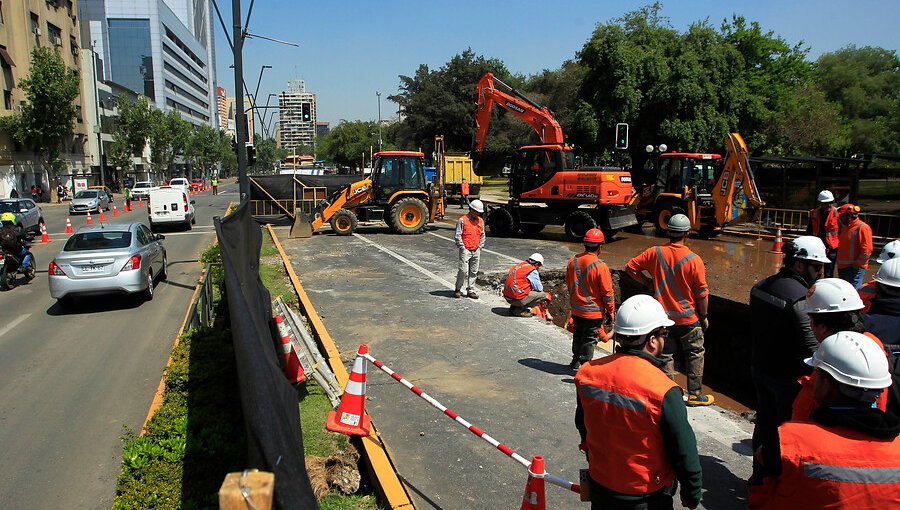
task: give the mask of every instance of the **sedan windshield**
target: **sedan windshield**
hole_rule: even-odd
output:
[[[76,193],[75,198],[78,199],[90,199],[99,197],[99,192],[96,190],[83,190]]]
[[[91,232],[78,233],[71,236],[67,241],[63,250],[67,252],[100,250],[113,249],[121,249],[130,246],[132,234],[127,231],[95,231]]]

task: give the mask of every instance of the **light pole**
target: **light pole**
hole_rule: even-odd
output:
[[[382,140],[382,124],[381,115],[380,96],[380,92],[376,91],[377,100],[378,104],[378,127],[379,133],[378,143],[379,151],[381,151],[383,143]]]

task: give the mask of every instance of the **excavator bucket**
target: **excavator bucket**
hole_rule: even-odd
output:
[[[295,218],[289,236],[291,238],[308,238],[312,237],[313,233],[311,221],[303,212],[298,209],[296,212]]]

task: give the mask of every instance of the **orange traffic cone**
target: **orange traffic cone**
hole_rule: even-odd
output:
[[[529,475],[526,484],[524,496],[520,510],[546,510],[546,505],[544,479],[545,474],[544,463],[544,459],[540,456],[533,456],[529,470]]]
[[[46,230],[46,227],[44,223],[41,223],[41,243],[49,243],[50,241],[48,234]]]
[[[366,344],[361,344],[340,403],[336,411],[332,411],[328,413],[326,425],[327,430],[350,435],[368,436],[370,432],[370,418],[365,413],[365,399],[367,359],[363,356],[369,352]]]
[[[70,218],[67,214],[66,222],[65,233],[68,234],[73,234],[73,228],[70,219]]]
[[[139,207],[143,207],[143,202],[142,197],[139,197]]]
[[[281,315],[275,315],[275,320],[282,343],[284,360],[283,361],[283,371],[289,382],[293,384],[304,381],[306,377],[296,353],[293,348],[290,335],[284,322]]]
[[[118,217],[119,215],[117,208],[115,204],[113,204],[113,217]]]
[[[778,254],[782,254],[783,241],[781,228],[779,227],[776,233],[776,237],[772,248],[768,253]]]
[[[88,211],[87,214],[86,223],[87,225],[91,225],[93,224],[92,217],[90,213],[90,211]]]
[[[106,221],[106,219],[102,208],[98,207],[99,217],[99,221]]]

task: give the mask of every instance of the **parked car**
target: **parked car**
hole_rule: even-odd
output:
[[[175,188],[182,188],[187,193],[190,189],[190,181],[186,178],[173,178],[168,182],[168,186]]]
[[[110,207],[109,199],[104,191],[95,189],[79,190],[69,205],[69,214],[79,213],[98,212],[102,209],[108,211]]]
[[[0,199],[0,213],[9,212],[16,214],[17,225],[24,230],[36,234],[40,234],[41,230],[40,226],[44,221],[42,210],[32,199],[27,198]]]
[[[102,186],[89,186],[88,189],[93,189],[100,190],[105,193],[107,197],[110,204],[114,203],[114,198],[112,192],[108,187]]]
[[[195,201],[189,199],[187,191],[181,187],[161,186],[150,191],[148,206],[148,216],[151,230],[155,230],[160,225],[182,225],[189,231],[195,223],[194,207]]]
[[[137,200],[141,198],[143,199],[147,199],[150,190],[155,187],[153,181],[138,181],[132,188],[132,199]]]
[[[202,190],[205,186],[205,178],[193,178],[191,181],[190,190],[194,192],[198,192]]]
[[[74,298],[80,296],[142,293],[146,300],[152,300],[155,281],[167,279],[167,258],[162,235],[154,234],[143,223],[129,223],[88,227],[70,236],[60,252],[49,264],[48,276],[50,295],[62,306],[68,306]]]

